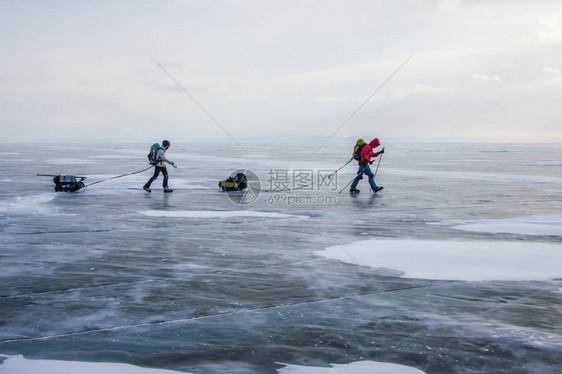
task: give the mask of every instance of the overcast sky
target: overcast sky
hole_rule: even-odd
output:
[[[562,4],[560,0],[515,1],[394,0],[376,1],[328,0],[272,1],[244,0],[108,1],[0,1],[0,142],[73,141],[151,142],[166,137],[180,142],[204,137],[225,138],[225,132],[153,61],[152,56],[235,138],[256,135],[330,135],[414,53],[412,57],[361,110],[336,134],[340,136],[377,137],[425,137],[480,141],[562,141]]]

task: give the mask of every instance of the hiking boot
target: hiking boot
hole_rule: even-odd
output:
[[[166,188],[162,191],[165,193],[169,193],[173,192],[173,189]]]
[[[359,193],[360,191],[360,190],[355,188],[351,188],[350,191],[350,193]]]
[[[380,186],[376,188],[373,190],[373,193],[378,193],[376,192],[380,191],[384,189],[384,187]]]
[[[151,193],[151,189],[147,186],[143,186],[143,189],[147,192]]]

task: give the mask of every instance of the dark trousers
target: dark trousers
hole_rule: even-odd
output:
[[[155,166],[154,174],[153,175],[145,185],[144,187],[145,187],[149,188],[153,181],[155,181],[158,177],[161,172],[163,175],[163,187],[165,190],[168,186],[168,173],[166,167],[163,167]]]

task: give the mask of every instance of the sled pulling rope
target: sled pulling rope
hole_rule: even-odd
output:
[[[153,165],[141,170],[112,177],[97,181],[86,185],[84,181],[87,177],[83,176],[65,175],[39,174],[35,175],[40,176],[53,177],[53,181],[55,184],[54,188],[56,192],[75,192],[93,185],[110,180],[119,178],[140,173],[145,171],[153,167]]]
[[[252,188],[258,191],[265,192],[276,192],[293,191],[306,188],[311,188],[314,184],[314,182],[307,185],[300,186],[292,188],[278,189],[269,189],[263,190],[256,188]],[[354,160],[353,158],[352,158],[339,168],[327,176],[328,179],[330,179],[335,175],[342,169]]]
[[[98,181],[91,183],[85,186],[86,187],[87,187],[103,182],[131,175],[138,174],[147,170],[153,167],[153,165],[150,166],[144,169],[137,171],[116,176]]]

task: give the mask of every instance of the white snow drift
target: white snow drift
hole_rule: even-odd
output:
[[[315,253],[321,256],[345,262],[376,268],[392,269],[403,273],[403,277],[424,279],[477,281],[492,280],[549,280],[562,277],[562,245],[545,243],[496,241],[474,242],[405,240],[366,240],[343,245],[335,245]]]

